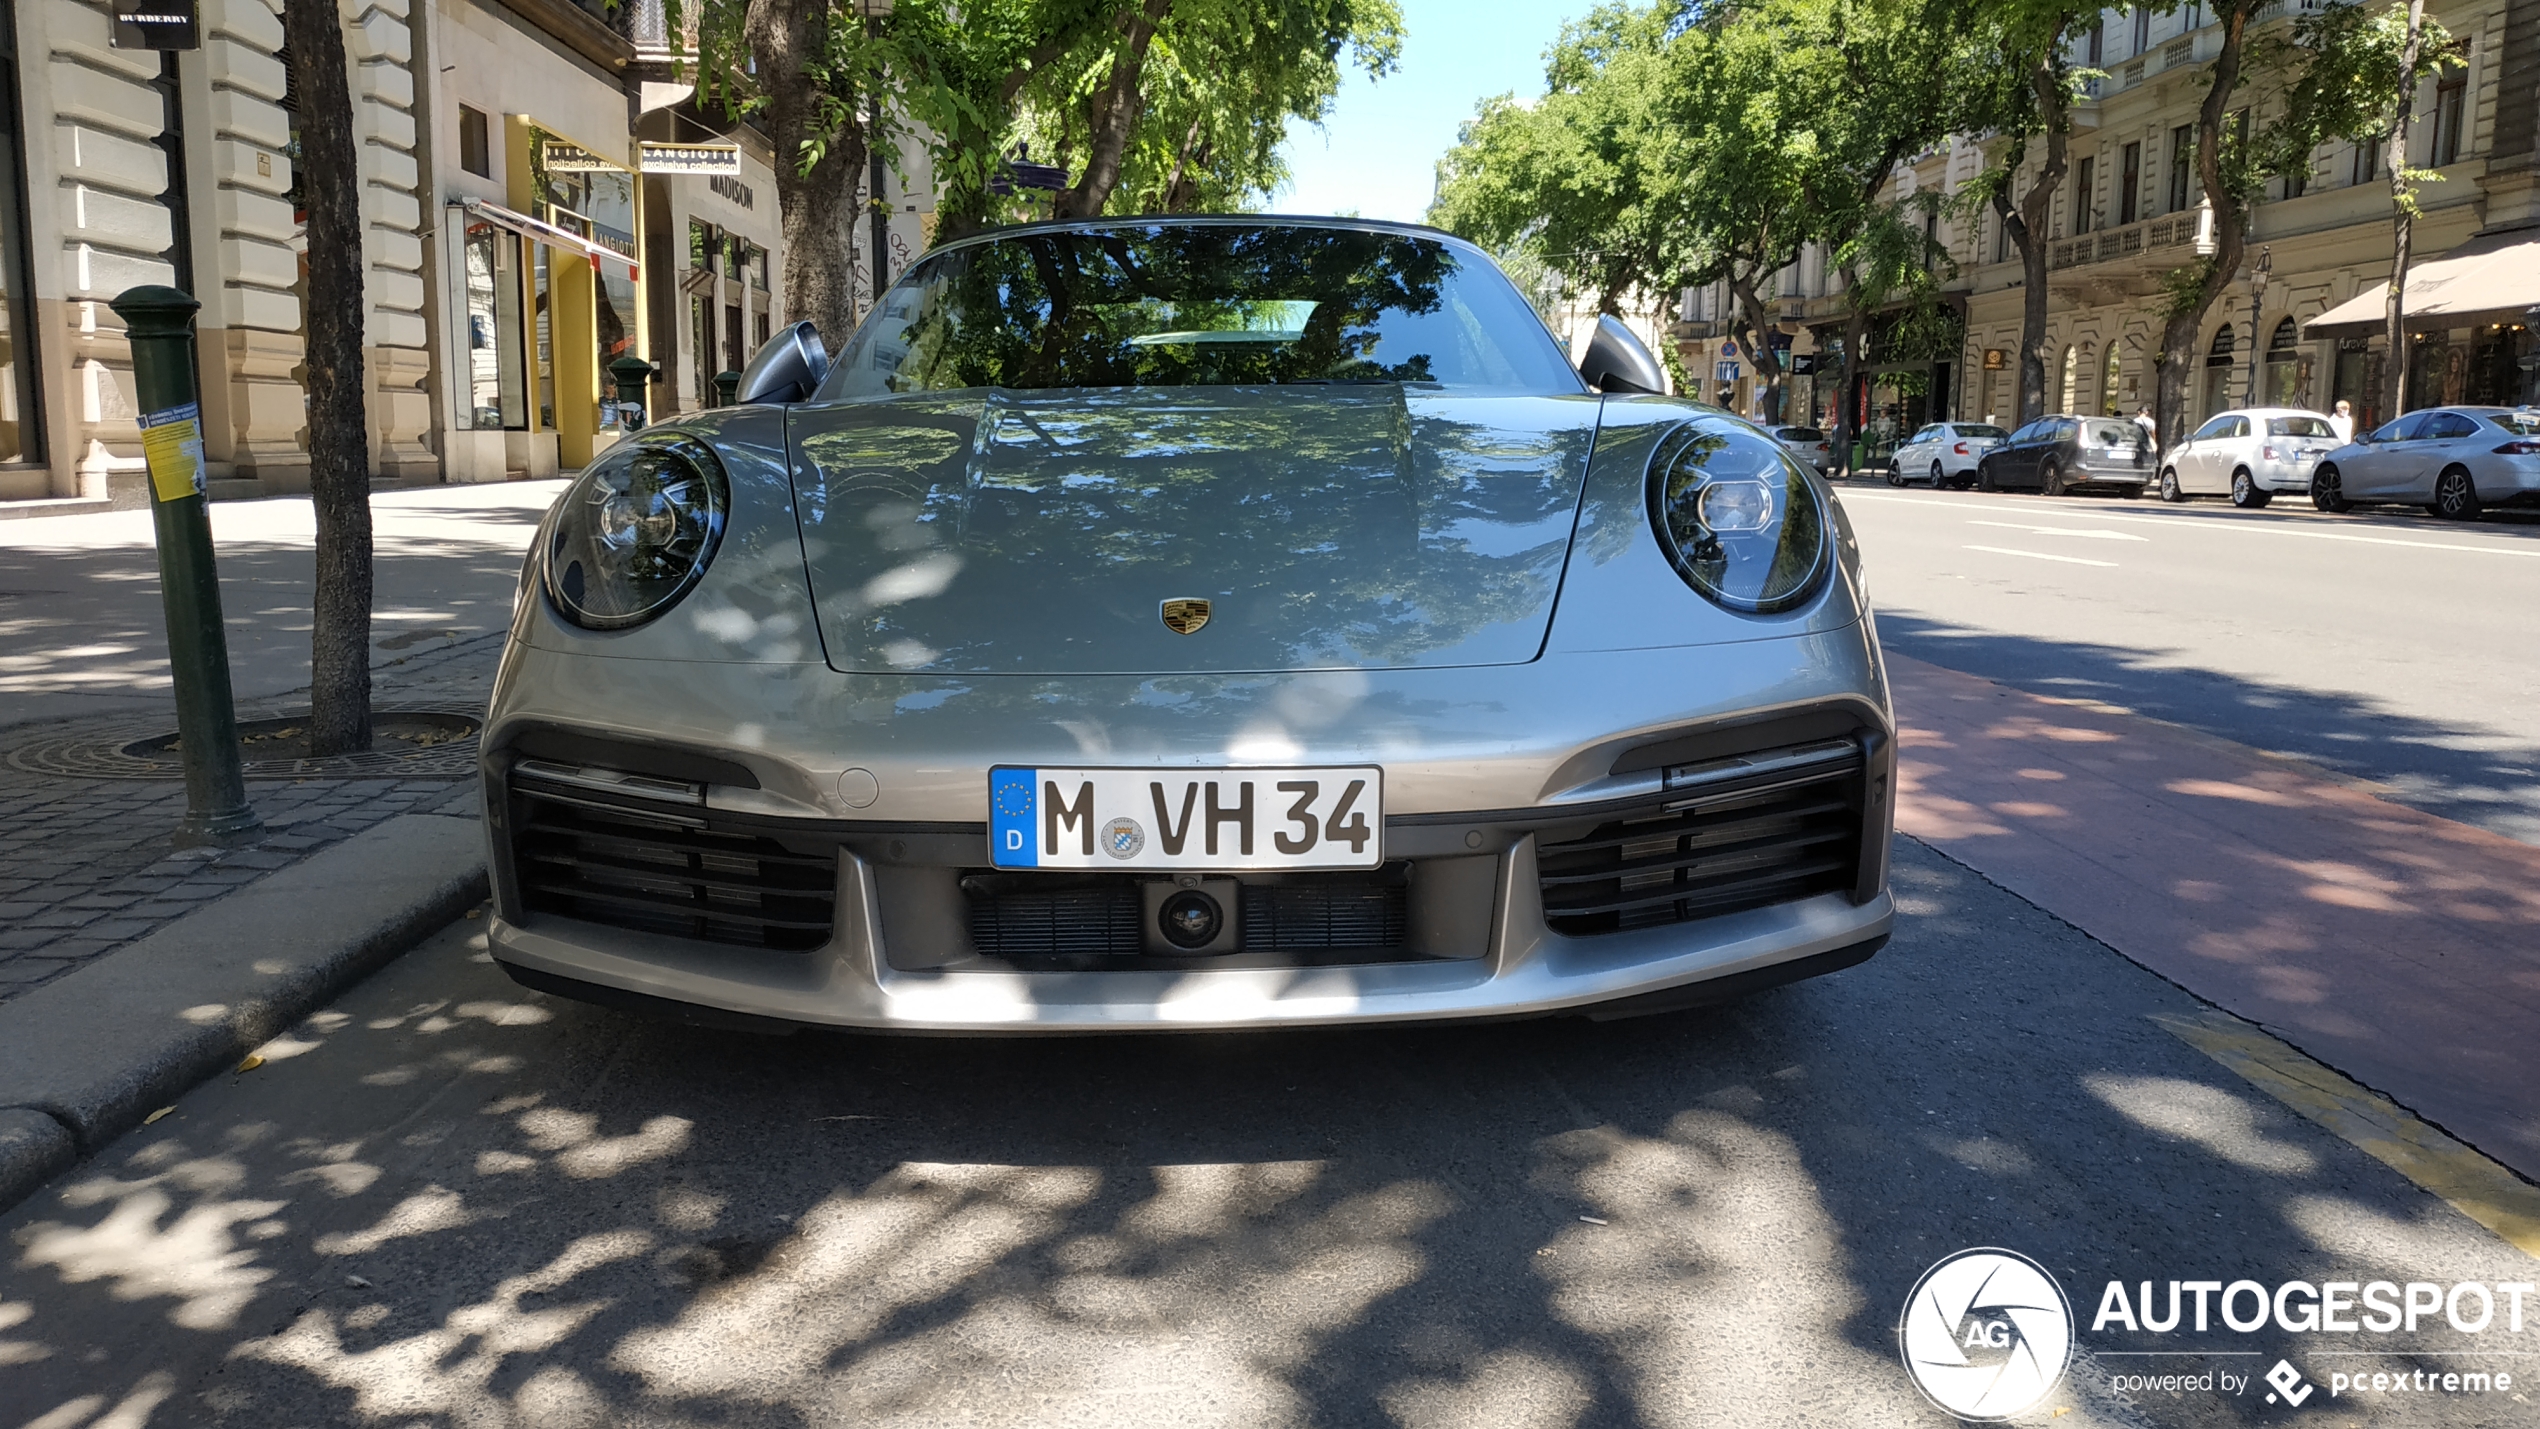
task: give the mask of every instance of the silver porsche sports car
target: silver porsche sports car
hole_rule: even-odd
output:
[[[1712,1001],[1861,962],[1891,929],[1892,715],[1853,540],[1833,493],[1758,429],[1712,408],[1663,397],[1659,364],[1610,318],[1577,368],[1487,254],[1412,225],[1242,218],[1119,220],[1012,228],[938,249],[914,265],[831,365],[807,323],[777,336],[746,373],[741,403],[650,429],[596,459],[558,500],[535,543],[482,744],[500,963],[526,986],[715,1024],[1019,1031],[1170,1029],[1651,1011]]]

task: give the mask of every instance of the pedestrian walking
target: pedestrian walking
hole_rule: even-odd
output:
[[[2143,432],[2145,446],[2157,449],[2158,445],[2157,423],[2149,407],[2141,407],[2134,418],[2135,423]]]
[[[2328,420],[2330,426],[2340,444],[2352,442],[2355,423],[2350,402],[2344,398],[2335,403],[2333,411]]]

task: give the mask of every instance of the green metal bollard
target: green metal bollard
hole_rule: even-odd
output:
[[[718,374],[712,379],[718,394],[717,406],[733,406],[737,401],[737,394],[742,373],[729,370]]]
[[[614,359],[608,366],[615,383],[624,426],[628,432],[639,430],[646,424],[647,389],[653,374],[653,364],[630,354]]]
[[[174,839],[179,846],[234,845],[253,841],[263,829],[246,796],[221,607],[208,520],[192,321],[200,303],[170,286],[145,285],[126,290],[109,305],[125,321],[131,348],[150,488],[188,808]]]

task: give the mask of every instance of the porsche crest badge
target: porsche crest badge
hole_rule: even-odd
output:
[[[1172,632],[1182,635],[1194,634],[1207,624],[1211,615],[1211,602],[1205,598],[1175,598],[1162,601],[1160,613],[1162,622]]]

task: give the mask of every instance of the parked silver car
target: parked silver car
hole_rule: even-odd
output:
[[[2339,443],[2327,415],[2299,408],[2263,407],[2231,410],[2212,416],[2187,439],[2164,455],[2159,492],[2164,501],[2181,502],[2194,495],[2226,494],[2236,507],[2263,508],[2278,491],[2309,491],[2314,464]]]
[[[1903,486],[1924,479],[1934,487],[1973,485],[1975,472],[1984,455],[2005,441],[2010,433],[1991,424],[1955,422],[1929,424],[1915,433],[1894,451],[1887,477],[1891,485]]]
[[[1761,428],[1802,462],[1821,474],[1831,470],[1832,459],[1828,433],[1818,428],[1793,425],[1769,425]]]
[[[1619,323],[1604,322],[1577,370],[1484,251],[1430,229],[1380,223],[1228,217],[1018,226],[943,247],[915,263],[831,367],[806,323],[778,335],[744,375],[741,403],[654,426],[601,455],[559,497],[536,541],[482,741],[497,961],[524,985],[703,1021],[937,1030],[1112,1031],[1639,1011],[1717,1000],[1862,961],[1888,936],[1895,731],[1850,529],[1832,492],[1752,424],[1656,392],[1664,372]]]
[[[2434,407],[2406,413],[2351,444],[2336,448],[2320,460],[2310,490],[2319,510],[2341,513],[2356,504],[2397,503],[2424,505],[2445,518],[2471,520],[2493,505],[2540,505],[2540,408]]]

